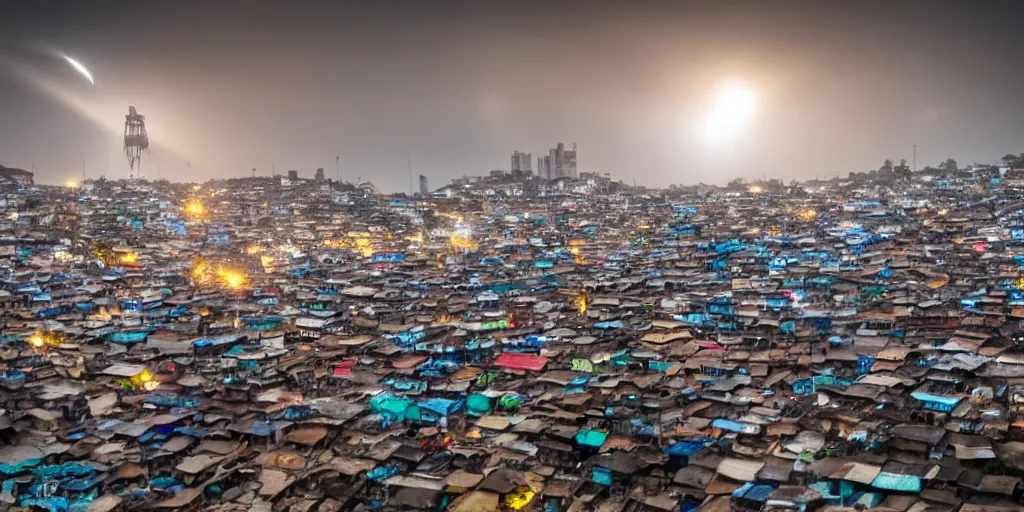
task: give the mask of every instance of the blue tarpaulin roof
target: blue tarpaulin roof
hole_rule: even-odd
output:
[[[196,339],[192,343],[194,347],[202,347],[222,345],[231,344],[237,342],[240,338],[240,336],[234,335],[225,335],[213,337]]]
[[[674,456],[688,456],[693,455],[704,449],[710,442],[711,439],[703,439],[699,440],[691,440],[678,442],[665,448],[664,450],[666,454]]]
[[[463,400],[453,400],[441,398],[432,398],[418,403],[417,405],[421,408],[429,410],[438,414],[445,415],[451,414],[460,410],[463,403]]]
[[[732,432],[737,432],[741,433],[748,432],[751,430],[760,430],[758,426],[754,425],[750,425],[726,419],[719,418],[714,420],[712,424],[712,427]]]
[[[768,485],[758,485],[751,482],[747,482],[740,488],[733,492],[732,496],[738,498],[759,502],[765,502],[771,494],[775,492],[775,488]]]
[[[916,399],[922,401],[939,403],[944,405],[955,406],[961,401],[961,397],[950,397],[919,391],[911,392],[911,396]]]

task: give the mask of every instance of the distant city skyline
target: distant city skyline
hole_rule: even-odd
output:
[[[964,165],[1024,151],[1024,106],[1016,89],[1023,73],[1013,64],[1024,45],[1024,35],[1006,27],[1024,11],[1024,4],[971,4],[935,1],[837,3],[833,2],[745,3],[566,1],[467,4],[463,2],[304,3],[244,2],[92,3],[42,0],[9,4],[0,25],[0,165],[36,170],[38,182],[56,184],[85,176],[127,177],[131,172],[120,147],[125,110],[133,104],[146,119],[152,152],[142,159],[141,176],[186,181],[258,175],[324,168],[331,179],[370,179],[385,192],[410,190],[407,154],[412,156],[412,172],[440,185],[453,177],[509,167],[509,152],[518,149],[539,158],[558,141],[576,142],[584,153],[577,171],[600,173],[651,186],[750,179],[768,174],[787,181],[876,169],[885,158],[912,160],[915,144],[918,168],[953,157]]]

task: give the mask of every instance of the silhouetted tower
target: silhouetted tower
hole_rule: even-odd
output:
[[[124,136],[124,151],[128,159],[130,169],[134,170],[137,164],[140,165],[140,173],[141,171],[141,155],[143,151],[148,151],[149,147],[149,142],[146,130],[144,116],[138,114],[134,106],[129,106],[129,112],[126,116]]]

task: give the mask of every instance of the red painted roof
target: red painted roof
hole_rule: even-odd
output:
[[[725,347],[713,341],[709,340],[695,340],[697,345],[703,348],[715,350],[726,350]]]
[[[504,352],[496,359],[495,364],[498,366],[511,369],[539,371],[544,368],[549,359],[538,355]]]
[[[337,377],[352,377],[352,368],[358,359],[352,358],[340,361],[334,363],[333,375]]]

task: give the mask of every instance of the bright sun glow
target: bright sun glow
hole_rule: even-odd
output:
[[[743,84],[734,82],[725,85],[718,90],[704,123],[704,135],[713,143],[721,143],[734,137],[749,123],[753,116],[756,108],[757,98],[753,90]]]

